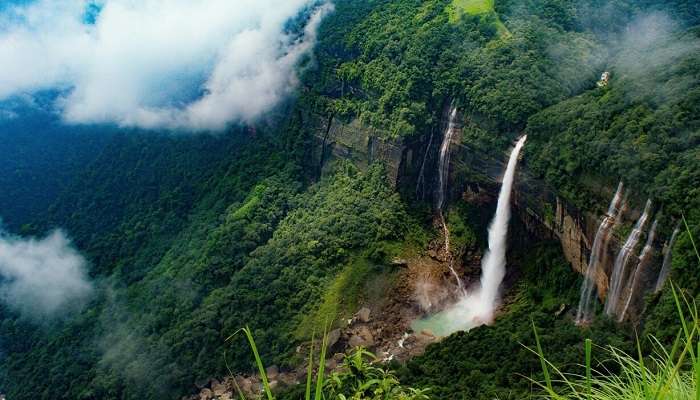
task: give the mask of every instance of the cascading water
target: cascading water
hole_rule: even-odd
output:
[[[519,154],[527,138],[526,134],[519,139],[510,156],[499,195],[496,213],[489,228],[488,235],[489,248],[484,257],[482,264],[480,303],[482,307],[480,318],[485,323],[491,322],[497,304],[498,290],[505,274],[508,223],[510,218],[510,198]]]
[[[510,199],[519,155],[527,137],[523,136],[518,141],[511,153],[504,176],[498,199],[496,213],[489,227],[488,238],[489,248],[482,261],[482,274],[479,286],[464,294],[455,305],[429,318],[416,321],[412,324],[414,330],[419,332],[426,329],[439,336],[444,336],[459,330],[468,330],[474,327],[492,322],[498,302],[498,293],[500,285],[505,275],[507,240],[508,225],[510,217]]]
[[[439,184],[436,199],[436,210],[441,224],[443,228],[445,245],[444,249],[449,268],[456,281],[460,293],[463,294],[465,291],[463,283],[461,279],[454,268],[450,245],[450,233],[444,217],[443,209],[447,188],[447,184],[449,177],[450,155],[450,146],[456,131],[457,107],[453,104],[450,109],[449,119],[440,149],[438,168],[438,174]]]
[[[643,249],[640,254],[638,264],[629,280],[627,287],[627,291],[628,293],[626,301],[622,311],[619,316],[618,321],[622,322],[627,312],[637,290],[641,283],[640,281],[643,271],[648,265],[652,258],[654,249],[653,245],[658,221],[654,220],[647,236],[647,240]]]
[[[657,293],[661,291],[670,271],[672,259],[672,249],[675,242],[677,236],[680,230],[680,222],[675,228],[669,241],[665,249],[665,251],[662,266],[655,287],[655,292]]]
[[[595,291],[595,275],[599,268],[611,234],[613,227],[621,214],[623,183],[620,182],[606,214],[597,231],[593,244],[584,280],[581,289],[581,295],[576,318],[576,324],[583,324],[588,322],[592,319],[593,305],[593,299]]]
[[[651,200],[648,200],[643,213],[637,222],[617,256],[613,267],[613,271],[610,280],[610,289],[606,300],[605,309],[606,314],[610,316],[617,314],[619,301],[622,289],[626,276],[626,266],[631,255],[638,243],[643,229],[649,216],[651,208]]]
[[[417,198],[423,198],[422,194],[419,195],[419,190],[421,186],[425,184],[425,176],[424,176],[426,161],[427,163],[428,155],[432,146],[434,133],[432,129],[429,137],[429,141],[424,153],[423,159],[421,165],[419,172],[418,177],[416,184],[416,189],[415,193]]]

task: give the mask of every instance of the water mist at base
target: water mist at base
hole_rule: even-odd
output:
[[[415,321],[412,325],[413,329],[418,332],[427,330],[438,336],[446,336],[458,330],[467,330],[493,321],[495,311],[498,305],[498,295],[500,285],[505,275],[508,224],[510,217],[510,198],[519,154],[526,140],[526,136],[522,136],[518,141],[510,155],[500,191],[495,215],[489,227],[488,236],[489,248],[482,260],[482,274],[479,285],[464,293],[456,304],[437,314],[425,319]]]

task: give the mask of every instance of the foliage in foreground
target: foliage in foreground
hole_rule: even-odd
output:
[[[308,361],[308,371],[303,400],[312,400],[312,391],[314,400],[332,399],[337,400],[429,400],[426,389],[418,389],[402,386],[394,373],[390,370],[375,364],[378,360],[375,355],[361,347],[357,348],[350,354],[346,355],[340,368],[327,376],[324,373],[328,335],[322,337],[318,367],[315,384],[312,378],[314,367],[314,355],[313,340]],[[244,333],[253,353],[263,386],[264,395],[267,400],[275,400],[267,377],[266,370],[258,351],[252,332],[247,327],[238,331]],[[244,396],[239,388],[240,399],[245,400]]]
[[[539,356],[544,376],[544,383],[538,383],[545,391],[544,399],[561,400],[586,399],[591,400],[662,400],[666,399],[681,400],[700,399],[700,341],[697,337],[700,333],[700,320],[696,303],[683,292],[678,292],[675,286],[671,284],[671,290],[680,325],[671,349],[667,350],[662,341],[651,335],[648,336],[653,350],[651,355],[645,358],[639,340],[637,348],[637,359],[612,345],[607,350],[614,364],[619,368],[619,372],[613,374],[607,369],[594,371],[591,365],[592,342],[588,338],[585,343],[585,376],[564,373],[552,364],[544,355],[536,329],[534,329],[537,348],[536,352]],[[693,245],[693,252],[700,264],[700,255],[693,239],[690,228],[684,218],[685,227]],[[550,368],[558,378],[558,382],[551,378]],[[563,390],[554,389],[556,384],[562,386]]]
[[[673,293],[682,326],[669,352],[654,336],[649,336],[654,352],[650,355],[644,356],[639,343],[637,359],[612,345],[606,349],[609,358],[615,366],[619,368],[619,372],[613,374],[607,368],[597,369],[592,368],[592,342],[588,338],[585,343],[585,375],[568,374],[561,371],[545,357],[536,332],[537,353],[540,359],[545,379],[543,383],[537,383],[546,392],[541,398],[555,400],[572,400],[577,399],[600,400],[662,400],[666,399],[687,400],[700,398],[700,387],[697,382],[700,377],[700,343],[698,339],[698,330],[700,322],[696,305],[688,303],[686,295],[681,295],[687,309],[685,311],[674,286]]]

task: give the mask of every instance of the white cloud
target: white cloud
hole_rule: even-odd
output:
[[[323,15],[331,10],[331,5],[316,7],[301,36],[286,32],[288,22],[316,4],[319,0],[103,0],[94,24],[85,23],[85,11],[92,2],[85,0],[38,0],[32,4],[6,9],[0,16],[0,98],[43,89],[61,89],[66,94],[56,103],[65,120],[76,123],[115,122],[122,125],[149,128],[222,129],[231,121],[252,121],[290,93],[296,85],[295,70],[300,60],[310,52],[315,42],[317,28]]]
[[[43,239],[22,239],[0,232],[0,299],[9,307],[29,317],[40,318],[48,317],[81,306],[94,289],[86,276],[86,260],[72,247],[70,242],[61,231],[55,231]]]

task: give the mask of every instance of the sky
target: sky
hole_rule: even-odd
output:
[[[0,9],[0,90],[0,101],[47,91],[59,93],[52,107],[65,122],[73,124],[112,123],[127,127],[200,131],[219,131],[234,122],[252,122],[293,92],[298,83],[297,74],[299,63],[312,54],[318,27],[324,15],[332,11],[332,5],[314,0],[50,0],[5,2]],[[290,20],[304,16],[303,32],[289,32]]]

